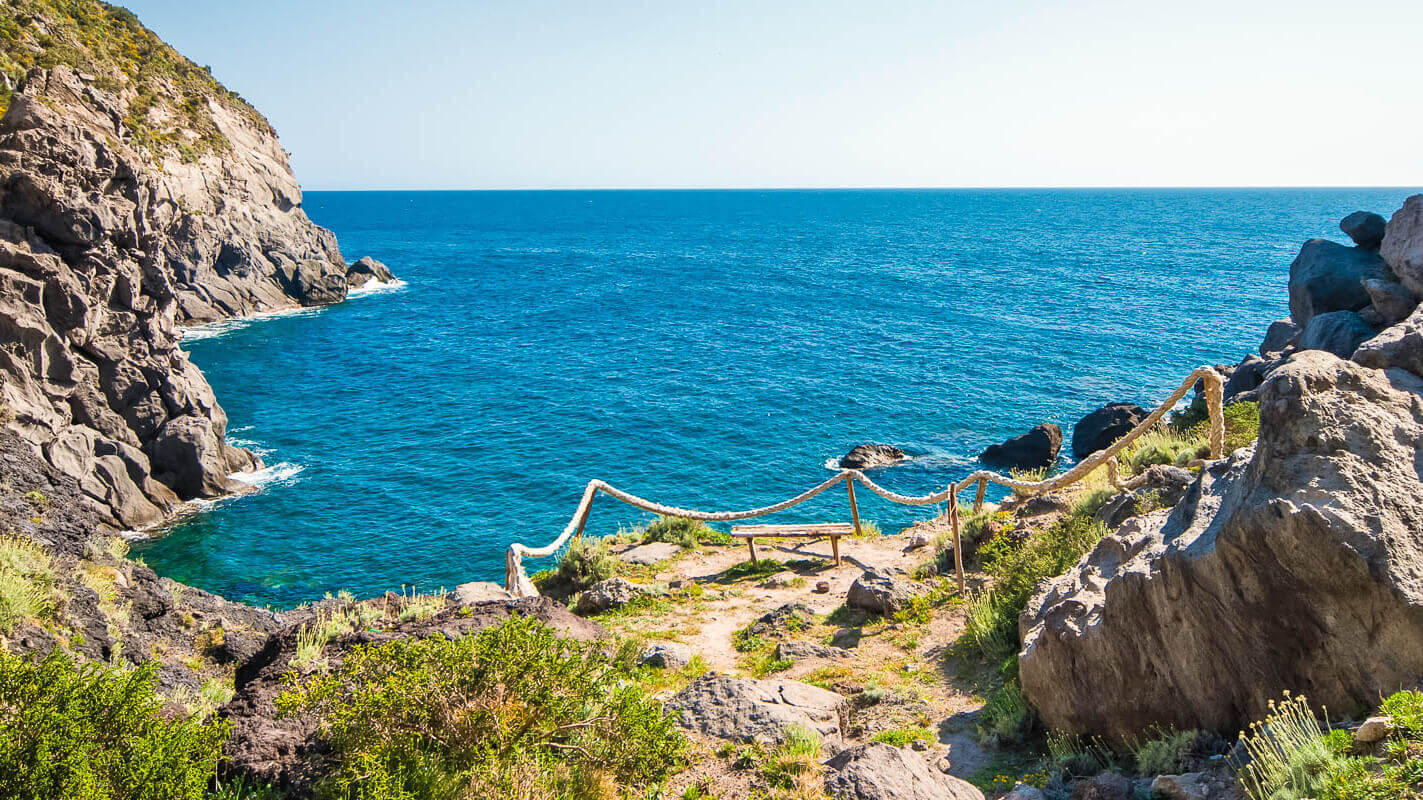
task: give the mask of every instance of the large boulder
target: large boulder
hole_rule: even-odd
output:
[[[1405,320],[1386,329],[1361,345],[1353,354],[1352,359],[1361,364],[1378,369],[1396,368],[1406,370],[1418,376],[1423,376],[1423,306],[1420,306]]]
[[[984,794],[970,783],[934,770],[919,753],[885,744],[872,742],[843,750],[825,762],[824,783],[825,793],[836,800],[983,800]]]
[[[1299,340],[1299,349],[1304,350],[1320,350],[1331,353],[1341,358],[1349,358],[1361,344],[1374,336],[1376,332],[1357,313],[1350,311],[1335,311],[1316,315],[1311,318]]]
[[[754,680],[709,673],[700,677],[667,701],[667,708],[680,712],[679,721],[682,727],[713,738],[745,742],[760,741],[778,743],[785,739],[785,728],[794,724],[806,727],[825,737],[839,738],[843,735],[847,721],[848,709],[846,698],[836,693],[794,680],[778,679]]]
[[[1385,235],[1381,244],[1380,255],[1398,278],[1416,296],[1423,297],[1423,195],[1415,195],[1408,198],[1401,209],[1395,213],[1388,223]]]
[[[1266,356],[1284,351],[1295,339],[1302,330],[1289,319],[1281,319],[1271,323],[1259,347],[1259,351],[1262,356]]]
[[[1414,683],[1423,672],[1423,475],[1417,463],[1423,443],[1423,380],[1402,370],[1376,371],[1322,352],[1301,352],[1275,369],[1260,391],[1261,428],[1258,444],[1204,470],[1174,511],[1141,517],[1103,540],[1071,570],[1040,588],[1019,620],[1024,644],[1019,663],[1023,691],[1051,729],[1127,740],[1153,728],[1202,729],[1231,733],[1268,712],[1267,702],[1290,689],[1341,715],[1373,707],[1379,697]]]
[[[1061,428],[1053,423],[1044,423],[1036,426],[1026,433],[1009,439],[1002,443],[991,445],[980,454],[980,460],[987,465],[1000,468],[1028,470],[1052,466],[1057,460],[1063,439]]]
[[[1381,215],[1371,212],[1357,211],[1343,218],[1340,223],[1340,229],[1354,241],[1358,247],[1370,250],[1378,250],[1386,232],[1386,221]]]
[[[1093,517],[1111,529],[1115,529],[1129,518],[1156,509],[1174,507],[1183,497],[1192,481],[1191,473],[1179,467],[1168,465],[1156,464],[1149,467],[1132,480],[1131,487],[1113,496],[1096,511]]]
[[[1264,380],[1269,370],[1275,362],[1250,353],[1241,362],[1228,372],[1229,376],[1223,385],[1222,396],[1224,402],[1228,403],[1241,395],[1254,391]]]
[[[853,581],[847,593],[846,606],[884,615],[892,614],[902,609],[916,596],[922,591],[918,585],[906,580],[899,579],[887,572],[869,568]]]
[[[643,589],[621,577],[615,577],[598,582],[591,586],[580,595],[574,609],[576,613],[584,615],[597,613],[621,607],[635,600],[643,594]]]
[[[1123,403],[1110,403],[1088,414],[1074,425],[1072,448],[1074,457],[1080,459],[1106,448],[1131,430],[1150,414],[1147,410],[1135,404]]]
[[[1374,279],[1364,280],[1364,287],[1370,296],[1372,306],[1378,313],[1385,324],[1392,325],[1408,317],[1418,305],[1419,300],[1402,282]]]
[[[1383,279],[1387,277],[1387,267],[1378,253],[1360,248],[1353,248],[1323,239],[1312,239],[1306,242],[1290,267],[1289,288],[1289,307],[1294,324],[1305,326],[1317,314],[1343,310],[1355,311],[1368,305],[1371,300],[1363,285],[1365,279]]]
[[[384,284],[393,282],[396,278],[385,264],[368,256],[359,259],[348,268],[346,279],[351,288],[360,288],[372,281]]]
[[[904,461],[908,456],[900,449],[891,445],[881,444],[862,444],[856,446],[848,453],[840,459],[839,464],[841,468],[857,470],[891,465]]]

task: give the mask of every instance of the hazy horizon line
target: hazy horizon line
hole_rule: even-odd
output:
[[[1237,190],[1387,190],[1394,189],[1423,191],[1423,184],[1375,185],[1353,184],[1283,185],[1102,185],[1082,184],[1078,185],[1038,185],[948,186],[919,185],[887,186],[527,186],[438,188],[418,187],[302,187],[302,192],[428,192],[566,192],[589,191],[629,192],[682,191],[734,191],[738,192],[769,191],[805,192],[816,191],[836,192],[847,191],[1044,191],[1067,190],[1113,191],[1134,190],[1201,190],[1206,191]]]

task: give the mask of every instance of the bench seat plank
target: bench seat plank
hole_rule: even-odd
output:
[[[769,524],[735,525],[731,528],[731,537],[745,539],[749,551],[751,563],[757,563],[758,559],[753,541],[758,538],[830,538],[834,564],[841,565],[838,543],[839,537],[854,535],[855,529],[851,523],[821,523],[800,525],[790,524]]]

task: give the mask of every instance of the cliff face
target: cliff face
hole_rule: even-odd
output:
[[[94,13],[77,16],[30,1],[6,25],[20,22],[19,34],[4,39],[8,64],[38,64],[17,81],[0,128],[0,415],[56,469],[74,478],[107,525],[127,528],[158,521],[182,500],[220,495],[237,488],[228,475],[261,466],[252,454],[225,444],[226,418],[206,381],[180,348],[180,326],[286,307],[340,302],[353,282],[390,277],[379,264],[365,263],[350,275],[332,234],[311,222],[301,208],[301,192],[275,134],[261,116],[118,10],[98,3],[73,3]]]

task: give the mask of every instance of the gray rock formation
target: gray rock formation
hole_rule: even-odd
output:
[[[382,283],[392,283],[396,278],[385,264],[367,256],[361,258],[349,267],[347,274],[347,282],[351,289],[363,287],[370,281],[376,281]]]
[[[1311,318],[1299,340],[1299,350],[1319,350],[1331,353],[1341,358],[1349,358],[1362,343],[1374,336],[1376,332],[1357,313],[1350,311],[1335,311],[1318,314]]]
[[[1056,462],[1063,439],[1062,431],[1057,425],[1043,422],[1026,433],[1009,439],[1002,443],[991,445],[980,454],[980,460],[987,465],[1000,468],[1017,469],[1034,469],[1051,466]]]
[[[689,646],[685,644],[676,642],[656,642],[648,644],[642,651],[639,659],[640,665],[666,669],[680,669],[687,666],[691,661],[693,655]]]
[[[779,642],[775,650],[775,658],[784,660],[797,661],[809,659],[837,659],[847,657],[851,655],[847,649],[801,640]]]
[[[1356,311],[1368,305],[1371,299],[1362,284],[1365,279],[1384,279],[1388,277],[1385,263],[1378,253],[1360,248],[1353,248],[1323,239],[1312,239],[1305,242],[1290,268],[1289,287],[1289,306],[1293,323],[1305,327],[1315,315],[1335,311]]]
[[[1423,476],[1417,457],[1423,446],[1423,378],[1401,370],[1376,371],[1322,352],[1300,352],[1275,369],[1260,391],[1261,429],[1258,444],[1204,470],[1175,511],[1138,517],[1037,593],[1020,619],[1024,645],[1019,661],[1023,691],[1052,729],[1124,739],[1156,726],[1233,732],[1267,713],[1266,703],[1288,688],[1341,715],[1374,706],[1378,697],[1414,683],[1423,671]]]
[[[617,554],[617,558],[626,563],[646,566],[656,564],[667,560],[680,553],[682,549],[680,545],[670,542],[650,542],[645,544],[637,545]]]
[[[1423,195],[1415,195],[1406,199],[1403,206],[1389,221],[1379,254],[1398,278],[1415,296],[1423,297]]]
[[[1384,237],[1386,229],[1386,221],[1381,215],[1371,212],[1357,211],[1343,218],[1340,223],[1340,229],[1354,241],[1358,247],[1369,250],[1378,250]]]
[[[576,614],[593,614],[624,606],[643,594],[643,589],[623,578],[615,577],[596,583],[581,594],[575,606]]]
[[[1353,360],[1361,364],[1378,369],[1400,368],[1418,375],[1423,375],[1423,306],[1419,306],[1406,320],[1386,329],[1373,338],[1363,343],[1352,355]]]
[[[1128,519],[1151,510],[1174,507],[1185,494],[1192,481],[1191,472],[1175,466],[1157,464],[1148,467],[1138,478],[1142,484],[1135,488],[1121,492],[1111,498],[1094,514],[1094,518],[1104,523],[1108,528],[1115,529]]]
[[[922,592],[921,587],[909,581],[896,578],[886,572],[871,569],[866,571],[853,581],[847,592],[846,606],[885,615],[893,614],[906,606],[911,599]]]
[[[1073,432],[1072,450],[1074,457],[1080,459],[1109,446],[1148,416],[1149,412],[1137,405],[1126,403],[1110,403],[1088,414],[1074,425]]]
[[[1419,299],[1400,282],[1374,279],[1366,279],[1363,284],[1371,299],[1372,306],[1379,314],[1386,325],[1395,324],[1409,316],[1419,303]]]
[[[745,742],[760,741],[778,743],[784,740],[786,726],[800,725],[815,731],[824,737],[839,739],[843,734],[848,712],[846,699],[839,694],[802,682],[784,679],[751,680],[709,673],[698,678],[668,701],[667,708],[680,711],[679,723],[685,728],[716,738]]]
[[[261,465],[254,455],[225,443],[226,418],[204,378],[181,351],[179,326],[279,308],[337,302],[346,296],[348,271],[331,233],[314,225],[301,210],[301,191],[267,122],[239,102],[215,95],[200,114],[226,146],[207,151],[151,150],[138,142],[127,118],[132,88],[116,96],[63,65],[31,72],[0,122],[0,397],[12,427],[55,467],[74,477],[110,527],[132,528],[157,521],[185,499],[214,496],[241,488],[227,476]]]
[[[826,794],[838,800],[983,800],[984,794],[970,783],[934,770],[919,753],[881,743],[867,743],[843,750],[825,762],[824,786]]]
[[[900,449],[891,445],[879,444],[862,444],[856,446],[848,453],[839,460],[839,467],[849,469],[863,469],[893,465],[906,459],[906,454]]]
[[[1271,323],[1259,348],[1260,355],[1265,356],[1284,351],[1295,339],[1302,330],[1289,319],[1282,319]]]
[[[1228,403],[1240,396],[1253,391],[1262,383],[1269,370],[1275,362],[1250,353],[1239,364],[1229,371],[1229,376],[1223,385],[1222,398],[1224,402]]]

